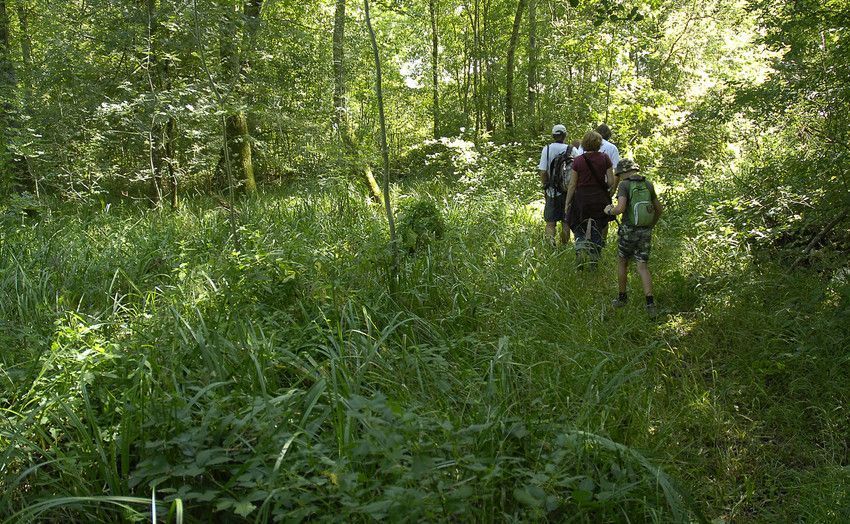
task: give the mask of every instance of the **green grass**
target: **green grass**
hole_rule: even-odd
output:
[[[572,251],[544,247],[532,176],[516,171],[488,185],[486,168],[464,184],[409,180],[397,192],[434,199],[445,223],[445,234],[402,256],[396,282],[383,217],[350,187],[332,183],[325,188],[297,186],[239,204],[241,252],[230,245],[226,211],[198,198],[177,214],[121,207],[107,211],[54,206],[35,221],[6,214],[0,246],[0,409],[0,513],[9,520],[106,521],[149,519],[152,495],[164,520],[171,501],[179,501],[184,521],[421,520],[685,521],[720,518],[732,521],[842,520],[848,518],[848,370],[848,284],[811,270],[791,272],[777,263],[755,263],[746,246],[698,205],[718,196],[720,189],[704,186],[678,193],[656,235],[652,265],[662,318],[650,323],[643,313],[636,274],[630,278],[631,305],[616,313],[608,306],[616,291],[613,248],[607,247],[599,272],[576,272]]]

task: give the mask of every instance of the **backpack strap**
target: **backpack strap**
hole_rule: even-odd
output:
[[[598,175],[589,158],[586,153],[581,155],[584,159],[592,175],[592,178],[598,182],[605,193],[608,194],[610,190],[607,183],[602,179]]]

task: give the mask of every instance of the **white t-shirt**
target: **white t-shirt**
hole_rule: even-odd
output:
[[[612,164],[615,169],[620,160],[620,155],[617,147],[613,144],[604,139],[603,138],[599,151],[608,155],[611,160]],[[579,147],[576,153],[576,156],[583,154],[584,152],[583,148]]]
[[[541,171],[546,171],[548,174],[549,165],[554,158],[564,151],[573,149],[571,145],[556,142],[543,147],[540,160],[537,168]],[[547,157],[547,148],[548,150],[548,160]]]

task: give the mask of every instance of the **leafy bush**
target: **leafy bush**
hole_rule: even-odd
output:
[[[443,137],[436,140],[430,139],[414,146],[402,157],[400,164],[402,173],[409,175],[419,175],[428,178],[440,178],[448,180],[467,174],[477,166],[480,156],[473,142],[464,139],[460,137]]]
[[[445,230],[445,225],[442,215],[433,200],[425,198],[408,198],[400,202],[398,212],[397,231],[401,247],[411,253],[425,249],[435,241],[443,237]]]

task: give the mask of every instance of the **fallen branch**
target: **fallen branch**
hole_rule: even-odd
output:
[[[811,240],[804,250],[802,255],[793,263],[793,266],[798,266],[805,260],[816,245],[840,223],[850,215],[850,210],[846,210],[831,221],[816,235]]]

